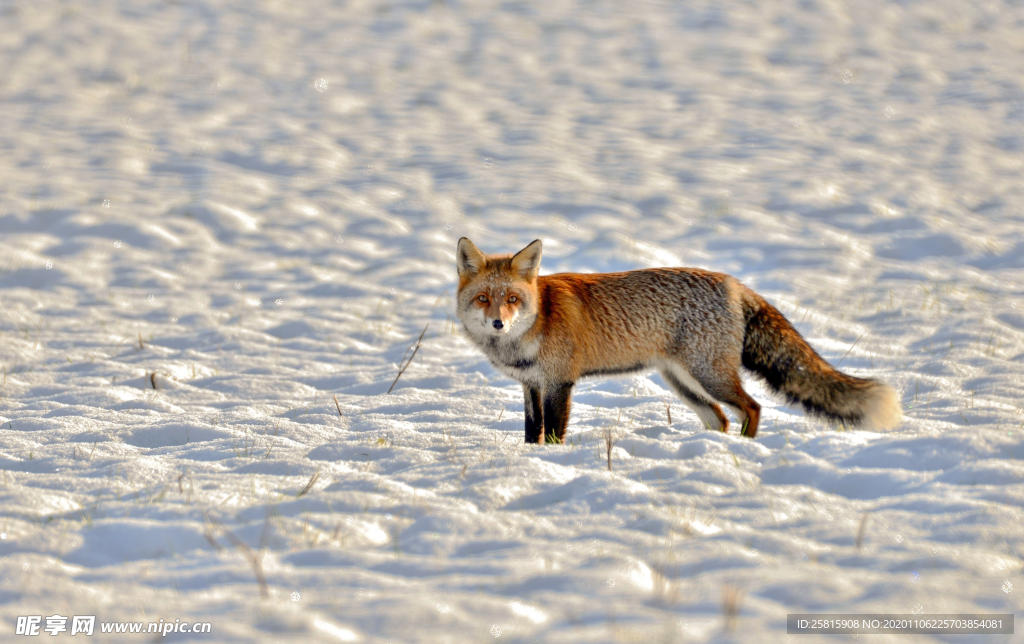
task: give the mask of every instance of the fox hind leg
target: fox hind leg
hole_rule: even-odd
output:
[[[726,432],[728,428],[728,419],[718,405],[706,396],[702,386],[682,367],[673,366],[659,371],[665,381],[688,407],[694,410],[703,423],[711,429]]]
[[[761,406],[742,389],[742,383],[737,369],[730,372],[702,373],[693,375],[707,392],[717,400],[731,407],[736,413],[741,426],[742,435],[752,438],[756,435],[759,423]]]

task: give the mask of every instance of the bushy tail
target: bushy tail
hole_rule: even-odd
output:
[[[890,429],[896,427],[903,417],[897,393],[886,384],[875,380],[858,378],[841,373],[823,360],[776,308],[752,291],[745,289],[743,300],[746,323],[742,360],[744,367],[763,378],[772,390],[784,396],[792,404],[800,404],[808,414],[851,426],[869,429]]]

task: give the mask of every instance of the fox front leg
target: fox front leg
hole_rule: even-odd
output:
[[[525,443],[537,443],[541,441],[543,433],[543,423],[542,400],[540,390],[532,388],[524,384],[523,387],[525,402]]]
[[[568,423],[571,404],[571,393],[574,383],[564,383],[566,384],[550,385],[545,388],[543,396],[544,442],[562,443]]]

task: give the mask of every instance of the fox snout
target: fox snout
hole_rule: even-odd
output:
[[[489,332],[496,334],[502,334],[507,333],[512,325],[514,316],[512,311],[508,310],[510,307],[501,306],[492,300],[492,304],[484,309],[485,319],[485,325],[490,327]]]

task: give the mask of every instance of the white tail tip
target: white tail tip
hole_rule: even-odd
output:
[[[866,402],[862,424],[865,429],[874,430],[890,430],[895,428],[901,423],[903,416],[899,398],[895,390],[885,383],[877,382],[870,395]]]

